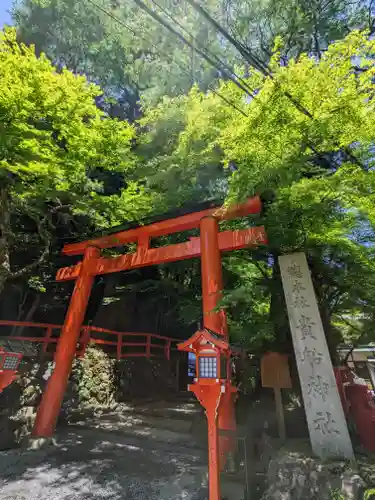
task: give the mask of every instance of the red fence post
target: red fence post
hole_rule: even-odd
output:
[[[80,340],[81,347],[78,354],[79,357],[84,357],[87,345],[90,341],[90,339],[91,327],[86,325],[82,327],[82,332]]]
[[[147,339],[146,352],[146,357],[149,358],[151,357],[151,335],[147,335]]]
[[[171,355],[171,340],[167,340],[166,342],[165,351],[165,355],[168,361],[169,359],[170,361]]]
[[[71,370],[73,360],[76,354],[77,343],[79,338],[80,330],[83,321],[92,287],[94,276],[93,272],[96,261],[100,255],[100,250],[93,247],[88,247],[85,251],[84,258],[81,265],[79,277],[77,278],[64,324],[62,329],[55,356],[55,368],[50,378],[43,395],[41,403],[39,407],[33,431],[33,436],[40,437],[48,437],[53,434]]]
[[[49,341],[52,335],[52,327],[48,327],[46,333],[45,337],[45,341],[43,343],[43,353],[47,353],[48,348],[49,344]]]
[[[119,360],[121,359],[122,351],[122,342],[123,338],[122,334],[119,334],[117,337],[117,360]]]

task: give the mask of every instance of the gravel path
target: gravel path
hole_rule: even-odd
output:
[[[61,431],[57,437],[58,445],[37,451],[29,451],[13,450],[9,452],[0,452],[0,500],[95,500],[99,499],[114,500],[205,500],[207,491],[202,485],[205,481],[206,468],[204,455],[201,451],[178,444],[166,444],[148,437],[130,437],[94,429],[75,429],[70,428]]]

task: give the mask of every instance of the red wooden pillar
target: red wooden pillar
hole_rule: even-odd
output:
[[[203,321],[204,327],[216,333],[224,336],[227,341],[228,334],[227,321],[225,311],[222,310],[218,311],[215,310],[221,299],[222,295],[223,285],[221,259],[218,237],[219,231],[219,225],[217,219],[211,216],[203,218],[200,223],[201,261],[201,270],[203,310]]]
[[[171,340],[167,340],[169,341],[166,341],[165,351],[165,355],[168,361],[170,361],[171,357]]]
[[[149,358],[151,357],[151,335],[147,335],[146,338],[147,339],[146,344],[146,357]]]
[[[217,334],[221,334],[228,342],[228,330],[226,314],[224,310],[216,310],[222,297],[223,285],[221,257],[218,238],[219,232],[219,225],[217,219],[211,216],[203,218],[200,223],[201,263],[202,296],[203,304],[203,326]],[[234,434],[236,429],[235,408],[235,401],[236,395],[232,388],[230,381],[230,365],[228,359],[228,378],[226,390],[222,397],[218,412],[218,428],[226,431],[230,431]],[[236,440],[228,432],[227,435],[219,437],[220,455],[220,466],[223,471],[228,457],[230,453],[234,453],[236,448]]]
[[[53,434],[63,399],[71,369],[73,360],[75,356],[80,333],[80,329],[84,318],[93,282],[94,276],[93,272],[96,259],[100,256],[100,249],[93,247],[88,247],[85,251],[83,260],[81,265],[79,277],[77,278],[58,344],[55,357],[55,367],[42,398],[38,411],[32,435],[38,437],[49,437]]]

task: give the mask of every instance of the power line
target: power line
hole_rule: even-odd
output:
[[[171,55],[166,52],[162,51],[158,47],[145,37],[138,33],[130,27],[123,21],[106,9],[97,4],[92,0],[86,0],[90,3],[97,9],[112,19],[117,23],[132,33],[134,37],[139,37],[152,47],[158,52],[178,66],[183,72],[185,74],[190,77],[190,75],[188,71],[174,60]],[[208,89],[210,90],[227,104],[231,106],[235,110],[239,112],[245,117],[249,116],[245,112],[234,103],[225,97],[221,94],[212,86],[208,84]]]
[[[221,33],[240,53],[252,66],[268,76],[270,76],[270,71],[266,64],[253,54],[247,49],[239,42],[233,37],[204,9],[194,0],[187,0],[188,3],[199,13],[215,27],[215,29]]]
[[[259,70],[265,76],[274,79],[270,69],[267,64],[254,55],[235,39],[218,23],[194,0],[187,0],[192,6],[214,25],[214,26],[230,43],[234,45],[241,54],[254,68]],[[162,17],[151,9],[141,0],[133,0],[136,4],[160,24],[178,37],[183,43],[199,53],[203,58],[220,71],[221,70],[211,58],[202,51],[198,49],[182,35],[165,21]],[[293,104],[300,112],[311,119],[313,119],[313,115],[291,95],[288,91],[282,90],[282,92]],[[246,117],[249,117],[246,113],[211,87],[209,87],[211,91],[217,95],[225,102],[230,105]],[[249,96],[254,97],[253,91],[249,94],[248,90],[228,74],[229,79]],[[356,163],[361,164],[355,156],[348,148],[344,148],[344,151],[349,158]],[[312,144],[307,144],[314,152],[316,149]],[[191,38],[195,38],[183,27],[184,31],[188,33]],[[153,0],[152,0],[155,5],[159,5]],[[276,84],[279,88],[279,84],[276,81]],[[174,18],[168,14],[168,17]],[[174,20],[178,25],[182,26]],[[186,74],[190,75],[184,70]],[[322,153],[316,152],[320,155]],[[92,3],[92,0],[88,0]]]
[[[197,10],[203,16],[235,47],[250,65],[261,72],[265,76],[274,79],[270,69],[267,65],[235,39],[218,23],[194,0],[187,0],[191,6]],[[202,57],[220,72],[223,70],[206,54],[201,50],[197,48],[182,35],[165,21],[162,17],[152,10],[140,0],[134,0],[137,5],[144,10],[156,21],[178,37],[182,42],[198,52]],[[94,6],[131,32],[135,37],[138,36],[155,48],[157,52],[163,54],[175,64],[190,78],[190,73],[184,68],[173,60],[170,55],[163,52],[154,44],[141,35],[137,33],[124,22],[102,7],[98,5],[92,0],[87,0]],[[282,93],[287,97],[298,110],[312,120],[314,116],[287,91],[281,89]],[[222,95],[208,84],[208,88],[227,104],[247,118],[249,116],[234,103]],[[361,163],[347,146],[341,149],[351,161],[363,167]],[[231,81],[248,95],[254,96],[236,80],[231,75],[227,75]],[[314,145],[308,144],[311,150],[316,151]],[[274,83],[280,88],[280,84]]]
[[[200,49],[196,47],[180,33],[176,30],[166,21],[157,13],[149,7],[141,0],[133,0],[139,7],[147,13],[155,20],[176,36],[178,38],[186,45],[193,49],[221,73],[223,73],[223,68],[220,67],[213,59]],[[239,88],[252,98],[253,94],[248,91],[241,83],[234,79],[232,75],[227,73],[227,77]]]
[[[242,44],[233,37],[195,0],[186,0],[190,5],[215,27],[215,29],[225,37],[239,52],[250,65],[261,72],[264,76],[268,77],[274,81],[274,78],[270,68],[266,63],[262,61]],[[299,111],[310,119],[314,120],[314,118],[310,111],[287,91],[286,90],[282,90],[279,83],[275,81],[275,84],[290,101],[295,107]],[[352,162],[364,168],[364,167],[360,161],[352,152],[349,147],[340,148],[339,149],[344,152],[348,159]],[[339,146],[338,142],[333,138],[335,146]],[[309,144],[310,149],[314,150],[314,146]]]
[[[212,58],[216,59],[217,63],[226,69],[229,73],[233,74],[242,85],[247,88],[250,93],[253,98],[254,96],[254,90],[249,87],[247,82],[241,77],[237,75],[233,68],[226,63],[222,60],[214,53],[210,52],[208,48],[203,46],[184,26],[169,13],[167,9],[166,9],[155,0],[151,0],[153,4],[155,4],[172,22],[178,26],[193,40],[195,44],[201,47],[201,49],[205,49],[206,53]],[[195,50],[195,47],[192,49]]]
[[[219,97],[225,102],[231,106],[243,115],[243,116],[247,117],[250,116],[246,113],[244,111],[231,101],[229,100],[221,94],[216,91],[213,87],[209,87],[212,92]]]
[[[90,3],[97,9],[111,18],[115,21],[120,24],[129,31],[135,36],[137,36],[137,33],[129,26],[123,21],[119,19],[110,12],[105,9],[91,0],[86,0]],[[144,40],[146,39],[141,36],[139,37]],[[148,40],[147,43],[149,43]]]
[[[264,62],[260,60],[257,56],[247,49],[233,37],[199,4],[194,0],[186,0],[190,5],[208,21],[221,34],[234,46],[248,63],[254,68],[261,72],[265,76],[273,80],[274,78],[269,66]],[[313,119],[313,115],[302,105],[287,91],[284,90],[283,93],[294,105],[300,112],[311,119]]]

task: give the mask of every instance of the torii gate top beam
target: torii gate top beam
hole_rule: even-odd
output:
[[[91,246],[103,249],[119,246],[146,238],[157,237],[179,232],[190,230],[198,227],[201,219],[208,216],[213,216],[220,220],[227,220],[252,214],[256,214],[260,212],[262,206],[260,198],[258,196],[250,198],[244,203],[227,207],[217,207],[154,223],[134,229],[123,231],[94,239],[76,243],[68,244],[63,247],[63,253],[67,255],[79,255],[84,253],[85,249]]]
[[[254,197],[249,199],[244,203],[227,208],[223,207],[213,208],[166,220],[126,231],[121,231],[112,235],[64,246],[63,252],[68,255],[78,255],[93,247],[101,249],[119,246],[126,243],[137,242],[137,248],[135,252],[109,258],[102,257],[91,259],[90,268],[90,273],[94,275],[100,275],[153,265],[197,257],[201,256],[201,245],[200,238],[190,238],[187,242],[156,248],[150,248],[150,238],[188,230],[199,227],[201,219],[210,216],[220,220],[225,220],[261,212],[261,201],[259,197]],[[261,226],[235,231],[225,231],[218,234],[218,243],[220,251],[229,251],[266,243],[265,227]],[[82,261],[75,265],[59,269],[56,276],[57,281],[75,280],[81,273]]]
[[[155,264],[160,264],[198,257],[201,255],[201,246],[199,238],[192,238],[186,242],[163,247],[150,249],[146,246],[143,247],[139,245],[136,252],[111,258],[101,258],[93,260],[91,272],[95,275],[100,275],[119,272],[121,271],[143,267]],[[220,251],[238,250],[248,247],[267,243],[264,226],[258,226],[236,231],[225,231],[218,234],[218,242]],[[56,276],[56,281],[64,281],[76,279],[79,275],[81,270],[81,262],[72,266],[59,269]]]

